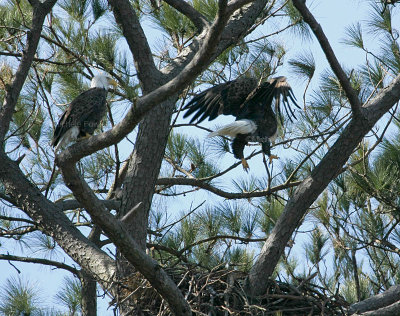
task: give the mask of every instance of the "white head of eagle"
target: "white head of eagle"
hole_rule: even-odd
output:
[[[78,95],[70,104],[61,117],[56,127],[51,144],[55,149],[56,152],[70,143],[81,138],[87,137],[93,134],[99,123],[106,113],[106,99],[108,88],[112,85],[116,88],[116,82],[110,77],[104,74],[100,74],[93,77],[91,81],[91,88]]]

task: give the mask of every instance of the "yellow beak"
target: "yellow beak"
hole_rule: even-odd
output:
[[[108,80],[110,85],[112,85],[114,89],[117,89],[118,85],[117,81],[115,81],[115,80],[110,78],[109,80]]]

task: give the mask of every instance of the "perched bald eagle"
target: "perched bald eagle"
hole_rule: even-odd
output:
[[[208,137],[220,136],[225,135],[233,138],[232,145],[232,151],[236,159],[240,159],[245,170],[249,170],[249,166],[243,155],[245,145],[250,141],[260,142],[264,153],[269,156],[270,160],[277,157],[271,154],[270,148],[271,146],[270,142],[275,140],[277,132],[278,123],[272,107],[273,98],[275,101],[276,111],[282,120],[280,108],[281,98],[285,110],[290,120],[295,116],[289,104],[289,100],[298,108],[293,92],[285,77],[281,76],[259,84],[258,79],[242,77],[235,80],[220,84],[210,88],[193,97],[191,101],[182,109],[186,111],[184,118],[194,114],[190,121],[192,123],[197,120],[197,124],[201,122],[205,119],[212,120],[221,114],[228,115],[232,115],[236,117],[236,121],[230,124],[226,125],[214,132],[209,134]]]
[[[91,81],[91,88],[77,96],[71,103],[60,119],[56,127],[51,144],[55,149],[56,152],[67,145],[71,142],[81,138],[87,137],[93,134],[99,123],[106,113],[106,98],[108,89],[110,85],[116,86],[116,82],[106,75],[101,74],[93,77]]]

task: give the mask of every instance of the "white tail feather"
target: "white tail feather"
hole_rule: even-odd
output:
[[[77,140],[79,133],[80,133],[79,128],[80,127],[74,126],[65,132],[63,136],[60,139],[56,147],[55,148],[55,152],[58,152],[59,150],[67,145],[72,142]]]
[[[246,119],[242,119],[244,120],[239,120],[232,123],[224,126],[217,130],[209,134],[207,137],[221,136],[225,136],[236,137],[236,135],[241,134],[251,134],[255,132],[257,128],[257,126],[254,122],[254,121]]]

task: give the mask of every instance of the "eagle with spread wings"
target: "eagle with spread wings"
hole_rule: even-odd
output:
[[[245,170],[248,171],[249,167],[243,153],[245,145],[249,142],[260,142],[262,146],[262,150],[271,160],[278,157],[271,155],[271,143],[275,140],[278,127],[278,122],[275,113],[272,108],[273,101],[275,100],[275,110],[282,120],[282,114],[279,106],[282,104],[289,119],[296,118],[290,104],[291,103],[299,108],[292,90],[285,77],[280,76],[261,83],[256,78],[242,77],[235,80],[220,84],[210,88],[194,96],[188,104],[182,109],[186,111],[184,118],[194,114],[191,119],[190,123],[197,121],[198,124],[207,118],[211,121],[220,115],[233,115],[237,119],[232,123],[224,126],[208,135],[208,137],[221,136],[228,136],[233,139],[231,147],[235,158],[240,159]]]

